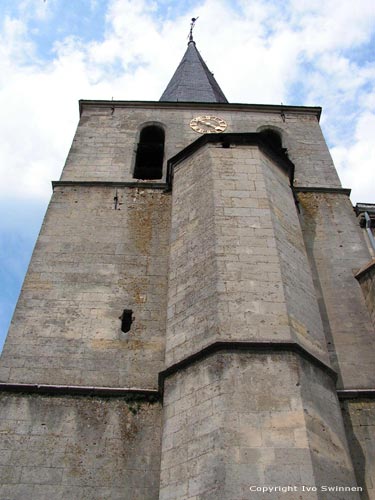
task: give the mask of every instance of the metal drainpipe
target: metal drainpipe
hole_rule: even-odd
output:
[[[368,213],[369,212],[364,212],[365,219],[366,223],[366,227],[365,225],[368,235],[369,239],[373,249],[375,250],[375,240],[374,236],[372,232],[371,225],[371,219]]]

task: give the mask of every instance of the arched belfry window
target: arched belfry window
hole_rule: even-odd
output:
[[[260,133],[261,137],[269,144],[270,144],[273,149],[277,150],[281,150],[282,148],[282,141],[281,136],[279,133],[272,129],[264,129],[260,131]]]
[[[139,179],[158,179],[162,178],[162,173],[164,153],[164,146],[165,134],[162,127],[155,125],[150,125],[142,128],[136,154],[134,173],[133,177]]]

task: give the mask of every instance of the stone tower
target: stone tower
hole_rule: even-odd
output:
[[[80,101],[80,121],[60,180],[53,183],[53,194],[24,283],[1,360],[0,499],[123,500],[360,499],[375,499],[375,426],[374,316],[369,311],[374,303],[374,266],[365,231],[358,223],[346,189],[342,188],[319,126],[320,107],[229,104],[190,37],[186,53],[159,102]]]

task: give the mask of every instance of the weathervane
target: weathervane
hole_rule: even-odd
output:
[[[195,25],[195,23],[199,17],[199,16],[195,18],[192,18],[191,21],[189,36],[189,43],[194,41],[193,38],[193,29]]]

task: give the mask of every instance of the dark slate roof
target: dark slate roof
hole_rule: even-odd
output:
[[[227,103],[228,101],[220,88],[213,75],[208,68],[197,49],[194,41],[189,41],[187,49],[177,69],[167,87],[161,97],[159,101],[179,102],[216,102]]]

